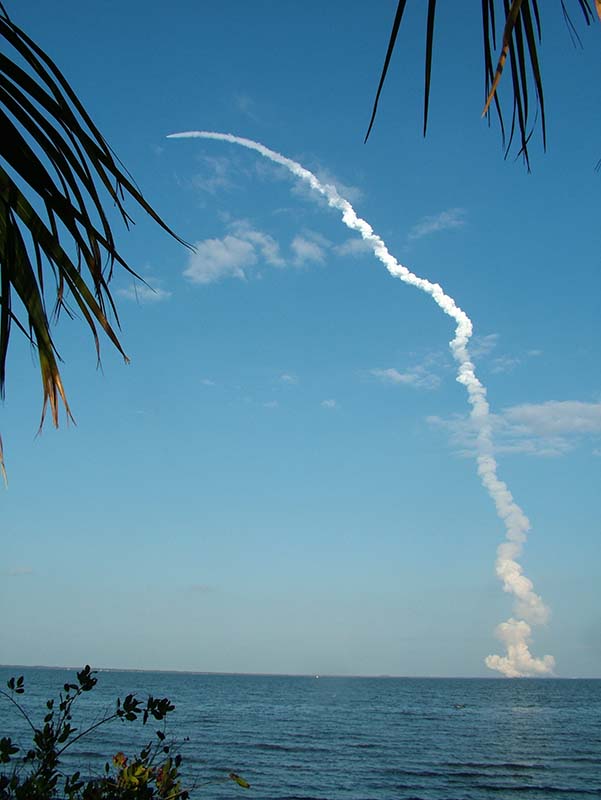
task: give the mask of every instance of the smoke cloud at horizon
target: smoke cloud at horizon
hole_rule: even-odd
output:
[[[554,656],[534,657],[530,652],[531,624],[543,624],[549,619],[549,611],[538,594],[534,592],[533,583],[524,575],[519,560],[531,523],[513,497],[506,484],[498,478],[496,461],[493,455],[492,427],[485,387],[476,376],[475,368],[468,351],[468,344],[473,332],[472,322],[467,315],[439,285],[414,274],[391,255],[384,242],[373,230],[369,223],[357,215],[349,201],[340,195],[334,185],[321,183],[315,175],[296,162],[252,140],[229,134],[205,131],[191,131],[173,134],[167,138],[201,138],[227,142],[253,150],[273,162],[285,167],[327,200],[329,206],[341,212],[343,222],[350,230],[358,231],[390,274],[430,295],[443,312],[452,318],[456,324],[454,339],[448,344],[458,365],[456,380],[465,386],[471,408],[471,416],[477,428],[477,468],[482,483],[493,501],[506,530],[506,540],[497,548],[496,573],[503,585],[503,589],[514,597],[514,610],[519,619],[513,617],[497,626],[496,635],[506,648],[506,656],[490,655],[485,658],[486,665],[508,677],[551,675],[555,665]]]

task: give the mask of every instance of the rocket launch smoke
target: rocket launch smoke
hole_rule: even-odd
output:
[[[493,454],[492,427],[485,387],[477,377],[467,348],[474,328],[468,316],[440,286],[414,274],[391,255],[384,242],[373,230],[369,223],[358,216],[349,202],[339,194],[335,186],[321,183],[316,176],[296,162],[252,140],[229,134],[204,131],[193,131],[173,134],[167,138],[199,138],[223,141],[253,150],[269,160],[286,168],[295,176],[305,182],[316,192],[325,197],[329,205],[341,213],[343,222],[349,229],[359,232],[363,239],[370,244],[375,255],[392,275],[430,295],[441,310],[456,322],[455,337],[450,343],[451,352],[458,365],[457,381],[465,386],[471,408],[471,417],[477,431],[477,468],[481,481],[494,503],[506,530],[506,539],[497,549],[496,570],[505,591],[513,595],[515,616],[497,626],[496,634],[506,647],[506,656],[490,655],[484,660],[487,666],[509,677],[543,675],[551,673],[555,664],[554,656],[534,657],[528,649],[532,629],[528,623],[539,624],[546,622],[550,613],[542,600],[534,591],[532,582],[524,574],[518,560],[530,526],[529,520],[514,499],[506,484],[498,478],[496,461]]]

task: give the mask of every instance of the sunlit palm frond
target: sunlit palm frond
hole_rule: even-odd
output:
[[[519,138],[519,153],[530,170],[529,144],[536,120],[540,122],[543,145],[546,149],[546,119],[542,75],[538,53],[538,49],[541,39],[541,24],[538,0],[481,0],[484,59],[485,104],[483,115],[488,117],[493,102],[500,125],[506,156],[509,154],[516,132]],[[374,123],[381,94],[408,0],[399,0],[382,71],[365,140],[369,137]],[[433,52],[433,34],[436,0],[428,0],[425,60],[424,107],[424,136],[427,128]],[[507,60],[509,64],[512,95],[512,114],[508,137],[506,137],[504,120],[498,90],[499,85]],[[571,0],[580,8],[587,26],[593,21],[593,12],[589,0]],[[495,57],[497,41],[496,19],[504,19],[500,55]],[[565,0],[561,0],[561,6],[571,34],[577,36],[576,29],[569,16]],[[532,85],[534,89],[536,103],[533,111],[528,92]],[[601,20],[601,0],[595,0],[597,14]]]
[[[7,351],[13,322],[29,337],[37,352],[43,388],[42,424],[48,406],[54,423],[58,426],[60,402],[71,417],[58,366],[59,357],[52,336],[50,322],[63,310],[72,314],[67,302],[76,307],[90,329],[99,357],[100,351],[99,326],[126,359],[114,326],[119,324],[114,302],[108,286],[115,264],[135,275],[117,248],[106,208],[114,207],[127,228],[133,222],[123,204],[128,197],[168,233],[184,244],[153,210],[111,150],[56,64],[12,21],[0,3],[0,35],[9,54],[0,54],[0,396],[5,392]],[[50,314],[46,305],[50,283],[53,301]],[[4,465],[0,440],[0,469]],[[20,300],[18,312],[12,300]],[[116,322],[109,322],[109,310]]]

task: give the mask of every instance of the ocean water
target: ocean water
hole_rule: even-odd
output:
[[[98,686],[81,700],[81,722],[92,721],[111,708],[115,698],[132,692],[159,697],[167,696],[177,705],[166,730],[184,757],[184,773],[189,785],[237,772],[253,785],[247,791],[230,782],[198,789],[197,796],[204,798],[260,798],[266,800],[544,800],[601,797],[601,680],[517,679],[445,679],[306,677],[100,671]],[[120,750],[130,755],[153,735],[136,723],[114,722],[78,742],[65,764],[80,767],[85,774],[99,774],[106,760]],[[41,722],[44,701],[75,675],[73,671],[25,668],[0,668],[1,687],[11,675],[24,674],[27,690],[21,700],[30,715]],[[26,727],[4,698],[0,698],[0,736],[9,735],[27,745]]]

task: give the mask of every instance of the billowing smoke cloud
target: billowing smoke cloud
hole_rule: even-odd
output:
[[[384,242],[373,230],[369,223],[358,216],[349,202],[339,194],[335,186],[320,182],[316,176],[296,162],[252,140],[229,134],[204,131],[192,131],[172,134],[167,138],[194,138],[213,139],[239,145],[255,151],[271,161],[283,166],[325,198],[330,206],[341,212],[343,223],[350,229],[359,232],[391,275],[431,296],[440,309],[456,322],[455,337],[450,343],[450,349],[458,365],[457,381],[465,386],[471,408],[471,416],[477,428],[477,457],[478,473],[484,486],[495,504],[498,516],[502,519],[506,530],[506,539],[497,550],[496,571],[505,591],[513,595],[515,600],[515,612],[521,619],[511,618],[497,627],[496,634],[506,647],[507,656],[490,655],[484,660],[487,666],[509,677],[544,675],[552,672],[555,662],[553,656],[533,657],[528,648],[532,629],[528,623],[544,623],[550,615],[541,598],[534,592],[532,582],[524,575],[518,562],[530,525],[529,520],[514,499],[507,486],[497,475],[497,465],[493,455],[492,428],[485,388],[475,374],[475,368],[468,351],[468,344],[474,328],[468,316],[440,286],[414,274],[391,255]]]
[[[498,625],[496,631],[497,636],[505,645],[507,649],[507,656],[491,655],[487,657],[485,661],[488,667],[499,671],[509,677],[514,677],[544,675],[551,673],[554,669],[555,663],[553,656],[545,655],[542,659],[534,658],[529,651],[528,646],[531,633],[531,629],[527,622],[511,618],[507,621]]]

